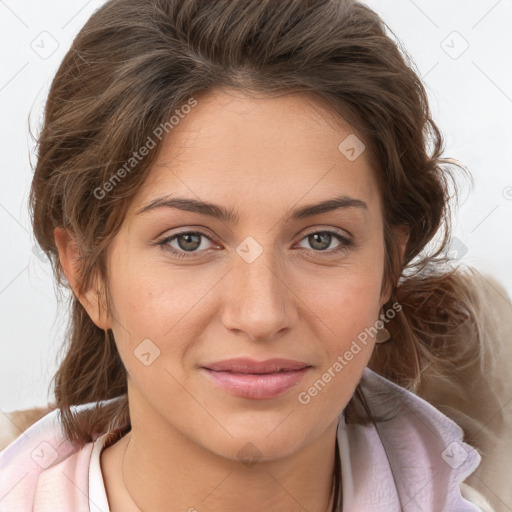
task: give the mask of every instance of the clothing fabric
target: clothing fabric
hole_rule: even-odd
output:
[[[100,462],[100,455],[105,443],[108,433],[105,433],[98,438],[94,443],[91,455],[91,458],[89,470],[89,507],[91,512],[106,512],[109,510],[109,506],[102,474]]]
[[[337,435],[340,451],[343,497],[339,512],[481,512],[489,510],[473,503],[461,494],[461,484],[479,465],[481,457],[477,450],[463,441],[463,431],[456,423],[424,400],[365,367],[360,384],[373,417],[385,416],[384,420],[368,426],[346,423],[344,410],[339,416]],[[65,436],[56,409],[40,419],[0,453],[0,512],[109,512],[108,503],[100,465],[100,455],[107,432],[98,434],[94,441],[77,450]],[[73,407],[77,411],[93,407],[93,403]]]

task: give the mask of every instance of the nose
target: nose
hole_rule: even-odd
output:
[[[222,319],[224,325],[227,329],[244,332],[251,340],[271,340],[289,330],[297,322],[298,314],[294,299],[294,295],[282,266],[277,263],[272,250],[266,249],[251,263],[236,254],[233,267],[226,280]]]

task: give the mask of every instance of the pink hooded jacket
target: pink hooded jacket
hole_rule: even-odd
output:
[[[338,510],[348,512],[475,512],[492,510],[484,500],[472,503],[461,492],[461,482],[477,468],[481,459],[476,449],[463,442],[463,431],[457,424],[421,398],[387,380],[366,367],[360,382],[373,415],[394,414],[391,420],[368,426],[346,424],[344,411],[340,414],[337,434],[341,457],[343,504]],[[65,438],[56,410],[41,418],[0,453],[0,512],[108,512],[97,503],[108,503],[100,471],[98,442],[88,443],[79,451]],[[76,411],[91,407],[92,403],[74,407]],[[94,477],[94,497],[89,495]],[[97,469],[96,478],[90,470],[91,465]]]

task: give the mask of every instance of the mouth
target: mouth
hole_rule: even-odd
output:
[[[232,360],[215,363],[202,367],[201,371],[220,388],[232,395],[243,398],[257,400],[271,399],[284,393],[299,383],[310,369],[311,365],[297,361],[287,360],[269,360],[261,362]]]
[[[263,361],[258,361],[246,358],[236,358],[212,363],[204,365],[203,368],[214,371],[221,372],[226,372],[244,374],[269,374],[300,370],[311,366],[307,363],[289,359],[278,358],[270,359]]]
[[[276,371],[269,372],[265,371],[254,371],[250,372],[246,371],[224,370],[214,370],[210,368],[204,368],[206,369],[217,372],[234,373],[238,374],[257,375],[264,375],[280,373],[295,371],[297,371],[298,370],[286,369],[280,369]]]

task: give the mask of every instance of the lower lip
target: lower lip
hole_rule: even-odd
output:
[[[245,374],[221,371],[214,371],[206,368],[202,368],[221,388],[238,397],[254,399],[268,399],[273,398],[283,393],[289,389],[297,385],[311,367],[306,367],[299,370],[292,370],[278,373],[260,374]]]

